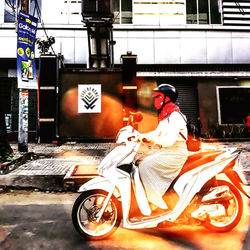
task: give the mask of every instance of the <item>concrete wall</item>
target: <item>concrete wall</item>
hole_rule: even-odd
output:
[[[175,9],[168,9],[166,4],[162,5],[157,2],[153,4],[133,1],[134,12],[139,13],[167,13],[174,12],[183,13],[183,15],[178,16],[157,15],[151,17],[154,19],[165,19],[156,22],[150,19],[148,15],[139,15],[140,22],[136,25],[136,19],[134,24],[122,25],[114,24],[115,56],[115,63],[120,64],[120,56],[128,51],[138,55],[138,64],[216,64],[214,63],[225,64],[250,63],[250,54],[245,52],[250,50],[250,36],[249,27],[239,26],[207,25],[194,25],[186,24],[185,11],[185,1],[183,0],[174,5],[170,5]],[[46,0],[42,0],[42,18],[49,36],[53,36],[57,39],[54,48],[55,52],[64,55],[65,63],[76,64],[86,64],[88,56],[87,35],[82,22],[80,1]],[[5,1],[0,0],[0,58],[16,58],[16,34],[14,28],[14,23],[4,23],[4,17]],[[46,38],[40,24],[37,37]],[[39,57],[38,50],[35,57]],[[181,21],[175,19],[179,17]],[[147,24],[144,18],[147,18]]]
[[[178,30],[122,30],[114,29],[114,40],[117,42],[114,48],[115,58],[115,64],[120,64],[120,57],[128,51],[132,51],[133,53],[138,55],[138,64],[233,64],[250,63],[250,54],[245,52],[250,50],[250,32],[244,31],[223,31],[206,30],[202,31]],[[56,53],[60,53],[64,55],[65,63],[76,64],[86,64],[88,56],[87,34],[85,29],[81,28],[69,28],[65,29],[59,28],[49,28],[47,31],[49,36],[55,36],[56,42],[53,47]],[[0,58],[16,58],[16,34],[13,28],[4,28],[0,26]],[[45,38],[44,31],[39,29],[36,37]],[[36,57],[40,56],[37,50],[36,51]]]
[[[60,71],[61,85],[60,89],[59,126],[59,133],[60,137],[71,137],[69,138],[77,137],[106,139],[115,138],[119,130],[123,124],[123,109],[122,96],[120,92],[122,77],[122,72],[118,70],[114,71],[105,71],[71,70]],[[78,94],[78,88],[79,84],[96,84],[101,85],[101,97],[99,97],[96,103],[100,101],[101,103],[101,112],[94,113],[90,112],[80,113],[78,111],[78,101],[82,101]]]

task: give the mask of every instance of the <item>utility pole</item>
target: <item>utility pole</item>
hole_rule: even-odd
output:
[[[21,0],[21,10],[24,12],[29,14],[29,0]]]
[[[20,88],[19,91],[19,113],[18,132],[18,150],[21,152],[28,152],[28,90],[25,90]],[[24,12],[29,14],[29,0],[21,0],[21,10]]]

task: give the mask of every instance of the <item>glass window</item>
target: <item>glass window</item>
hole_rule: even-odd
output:
[[[187,20],[187,24],[197,24],[197,1],[195,0],[187,0],[186,4]]]
[[[211,17],[211,24],[217,24],[221,23],[221,4],[220,0],[210,0]]]
[[[208,2],[207,0],[203,1],[205,0],[200,1],[202,0],[198,1],[199,7],[199,24],[207,24],[209,23],[209,19],[208,14],[209,13],[208,8]]]
[[[5,0],[4,18],[4,22],[6,23],[10,23],[15,22],[16,16],[16,3],[19,2],[19,6],[18,11],[20,10],[21,1],[19,0]],[[30,14],[38,18],[37,6],[39,6],[39,7],[41,11],[41,0],[30,0],[30,10],[29,14]]]
[[[237,86],[233,87],[219,86],[221,87],[217,87],[217,99],[219,110],[219,124],[243,124],[246,117],[249,113],[250,88],[248,87],[239,87]]]
[[[112,10],[114,14],[114,23],[117,24],[131,24],[132,22],[132,0],[113,0],[112,3]]]
[[[116,24],[120,24],[120,0],[113,0],[112,3],[112,10],[114,14],[114,23]]]
[[[221,0],[187,0],[186,5],[187,20],[187,24],[220,24],[221,22]]]
[[[122,20],[121,20],[123,24],[128,24],[132,23],[132,0],[121,0],[122,9],[121,7],[122,13]]]

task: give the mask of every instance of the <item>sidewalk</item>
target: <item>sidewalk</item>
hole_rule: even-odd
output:
[[[28,144],[29,153],[27,154],[31,157],[25,157],[30,159],[23,164],[12,162],[15,163],[7,167],[11,169],[8,173],[0,175],[0,186],[8,186],[20,188],[22,187],[29,188],[35,188],[46,191],[46,190],[53,191],[62,191],[64,188],[63,184],[64,178],[69,171],[77,165],[83,165],[87,166],[91,164],[92,168],[82,168],[82,174],[87,179],[96,175],[97,166],[103,158],[112,148],[115,145],[111,143],[67,143],[60,146],[56,146],[52,144]],[[17,152],[17,144],[10,144],[16,156],[21,157]]]
[[[79,178],[82,178],[84,182],[96,175],[97,167],[103,157],[115,147],[115,143],[67,143],[60,146],[56,146],[51,144],[28,144],[29,152],[29,156],[24,164],[21,162],[14,163],[9,166],[10,170],[8,173],[0,175],[0,186],[6,186],[19,188],[23,187],[28,188],[36,188],[45,191],[60,191],[64,190],[64,180],[69,177],[73,170],[79,172]],[[214,142],[202,142],[202,151],[207,151],[227,147],[236,147],[240,146],[244,148],[241,154],[240,162],[245,174],[249,185],[250,183],[250,142],[228,142],[224,143]],[[17,151],[17,144],[12,144],[11,146],[15,153]],[[76,170],[75,166],[79,166],[80,167]]]

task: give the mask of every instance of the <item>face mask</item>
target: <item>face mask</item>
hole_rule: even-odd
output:
[[[155,92],[153,96],[154,100],[154,105],[157,110],[158,110],[162,107],[164,100],[164,94],[159,92]]]
[[[168,103],[170,100],[170,99],[167,95],[166,98],[163,93],[159,92],[155,92],[153,95],[154,101],[154,105],[157,110],[159,110],[162,106],[164,103]],[[165,98],[165,100],[163,99]]]

